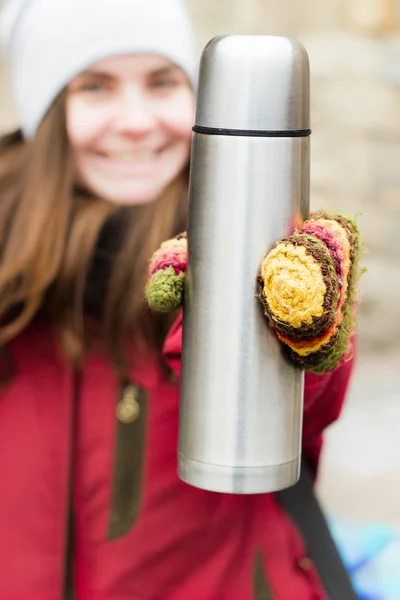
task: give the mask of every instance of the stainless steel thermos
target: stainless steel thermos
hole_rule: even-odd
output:
[[[196,118],[192,145],[188,228],[189,264],[184,306],[183,357],[179,447],[179,477],[191,485],[211,491],[241,494],[272,492],[291,486],[299,479],[304,375],[287,361],[275,336],[269,328],[256,295],[256,278],[263,259],[276,241],[307,217],[309,208],[309,71],[307,52],[298,41],[286,37],[233,35],[214,38],[204,49],[200,65]]]

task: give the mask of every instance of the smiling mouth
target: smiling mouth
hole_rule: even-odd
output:
[[[107,152],[101,153],[101,156],[117,162],[130,163],[143,163],[150,162],[157,158],[162,150],[151,151],[147,151],[135,152]]]

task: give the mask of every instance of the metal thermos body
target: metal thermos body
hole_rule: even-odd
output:
[[[189,263],[184,305],[183,348],[179,443],[179,477],[190,485],[207,490],[236,494],[249,494],[273,492],[295,484],[299,477],[300,469],[304,374],[288,362],[276,337],[268,326],[256,294],[256,280],[262,261],[275,242],[307,217],[309,208],[309,69],[307,52],[297,40],[283,37],[231,35],[215,38],[204,48],[200,65],[196,118],[192,146],[189,194],[189,218],[188,235]]]

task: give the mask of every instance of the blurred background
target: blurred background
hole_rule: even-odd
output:
[[[319,486],[320,495],[329,512],[361,520],[376,520],[392,524],[400,529],[400,163],[400,0],[233,0],[187,0],[198,33],[199,51],[212,36],[225,33],[271,34],[295,36],[305,45],[310,57],[311,81],[312,152],[311,199],[313,208],[326,208],[352,215],[360,213],[359,224],[368,253],[364,255],[363,264],[369,271],[362,277],[359,310],[359,357],[346,408],[341,420],[328,430]],[[0,62],[0,133],[19,125],[10,95],[7,69],[3,57]]]

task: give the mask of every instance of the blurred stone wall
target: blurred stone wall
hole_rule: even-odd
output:
[[[368,271],[362,278],[359,315],[360,349],[365,352],[391,350],[398,345],[400,333],[400,13],[398,0],[271,0],[187,0],[197,30],[200,50],[212,36],[225,33],[271,34],[297,36],[309,52],[311,69],[312,159],[312,207],[342,211],[351,215],[361,213],[359,222],[368,251],[363,260]],[[7,72],[2,60],[0,70],[0,129],[4,131],[17,123],[9,93]]]

